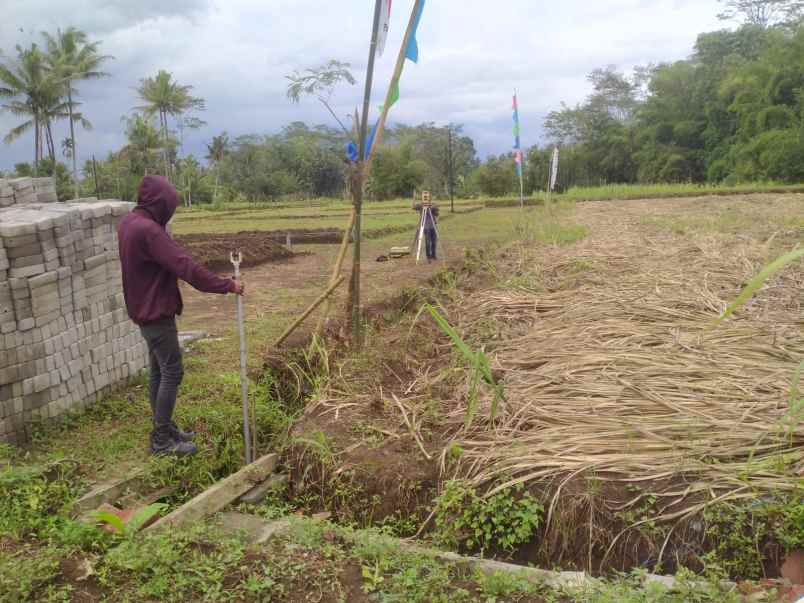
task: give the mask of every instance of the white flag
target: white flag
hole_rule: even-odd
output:
[[[554,190],[556,183],[558,174],[559,162],[559,148],[555,146],[552,158],[550,185],[550,191]]]
[[[390,26],[390,20],[392,0],[382,0],[377,47],[377,51],[380,56],[383,55]]]

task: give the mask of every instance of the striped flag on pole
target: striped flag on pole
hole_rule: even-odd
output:
[[[520,130],[520,126],[517,95],[515,91],[513,98],[513,118],[514,124],[513,128],[514,140],[514,156],[516,164],[516,170],[519,181],[520,189],[520,207],[524,208],[524,188],[523,167],[524,159],[521,147]]]
[[[517,174],[521,179],[522,175],[523,155],[521,148],[520,129],[518,105],[516,92],[513,97],[513,118],[514,124],[513,128],[514,140],[514,157],[516,164]]]
[[[377,53],[382,56],[385,48],[390,26],[390,20],[392,4],[392,0],[382,0],[382,5],[380,17],[380,30],[377,45]]]

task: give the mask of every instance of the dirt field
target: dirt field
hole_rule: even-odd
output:
[[[240,250],[242,254],[242,260],[241,269],[292,258],[294,253],[261,232],[243,232],[229,235],[197,234],[181,235],[176,237],[177,242],[190,251],[193,258],[199,263],[212,270],[220,270],[225,272],[232,269],[232,265],[230,261],[230,253],[235,250]]]
[[[510,240],[520,211],[508,209],[457,215],[441,224],[441,238],[439,242],[439,261],[429,264],[423,259],[418,265],[413,256],[387,262],[376,262],[377,258],[387,255],[392,246],[411,245],[416,223],[416,215],[407,216],[408,229],[363,241],[362,280],[366,305],[377,304],[394,297],[404,289],[423,285],[437,273],[465,256],[466,250],[491,244],[500,246]],[[286,260],[258,265],[245,271],[244,276],[248,289],[246,300],[247,314],[253,327],[263,334],[265,330],[277,334],[289,319],[317,297],[328,282],[338,249],[337,245],[317,245],[294,245],[293,251],[300,254]],[[190,287],[184,286],[185,310],[182,327],[186,329],[201,329],[219,335],[231,333],[231,326],[224,317],[231,314],[232,300],[201,295]],[[227,249],[230,235],[213,235],[199,233],[191,235],[195,241],[223,240]],[[346,288],[342,287],[334,298],[339,305],[345,300]],[[344,272],[348,274],[352,263],[348,257]],[[228,266],[221,264],[219,270],[226,274],[230,271]],[[214,252],[228,258],[222,249]],[[251,233],[250,237],[259,238],[259,233]],[[186,234],[177,238],[183,241]]]

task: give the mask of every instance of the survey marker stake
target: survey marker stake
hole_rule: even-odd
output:
[[[250,465],[253,461],[252,445],[249,423],[250,419],[246,357],[246,345],[245,330],[243,308],[243,300],[241,295],[236,295],[236,301],[237,319],[240,343],[240,376],[242,400],[243,412],[243,433],[245,448],[245,463]],[[242,261],[242,253],[238,250],[230,253],[230,260],[234,268],[234,275],[236,280],[240,281],[240,265]]]

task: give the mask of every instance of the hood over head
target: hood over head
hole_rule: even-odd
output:
[[[145,176],[138,189],[137,208],[146,211],[158,223],[162,226],[166,226],[174,214],[180,202],[178,194],[174,186],[164,176]]]

